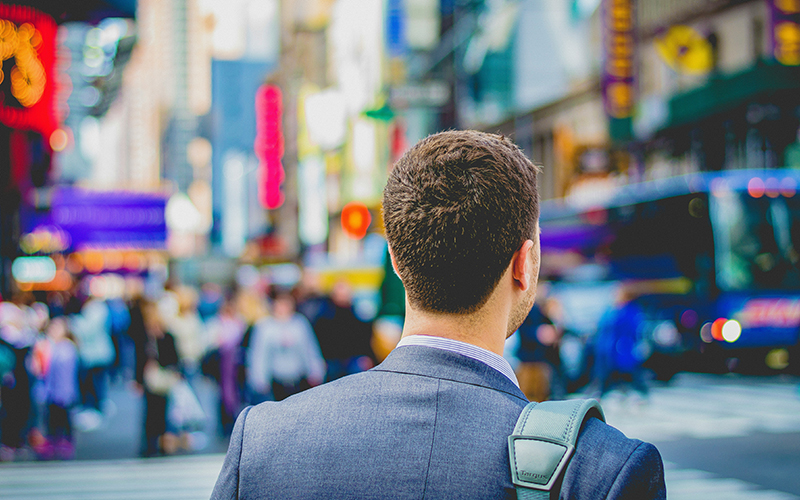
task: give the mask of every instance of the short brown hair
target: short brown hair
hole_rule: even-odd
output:
[[[486,302],[505,271],[514,253],[524,241],[534,237],[539,215],[536,166],[507,138],[478,131],[446,131],[425,138],[410,149],[394,166],[383,193],[383,214],[387,237],[411,305],[426,311],[446,313],[473,313]]]

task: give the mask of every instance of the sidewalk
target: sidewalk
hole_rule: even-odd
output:
[[[138,458],[141,445],[143,410],[143,398],[132,390],[129,384],[121,383],[110,383],[107,402],[103,406],[103,414],[95,416],[85,411],[77,414],[75,420],[76,460],[93,460]],[[207,421],[204,431],[199,433],[192,433],[193,453],[224,453],[227,449],[227,440],[218,435],[217,426],[218,413],[217,406],[218,390],[213,382],[203,377],[198,377],[195,386],[198,398],[207,415]]]

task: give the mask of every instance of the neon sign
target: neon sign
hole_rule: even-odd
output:
[[[32,130],[38,131],[48,138],[57,128],[54,103],[55,87],[52,76],[55,58],[55,48],[56,24],[51,18],[29,7],[13,6],[0,4],[0,122],[12,128]]]
[[[800,0],[769,0],[771,16],[770,37],[772,54],[776,61],[783,65],[790,66],[800,66]]]
[[[258,185],[259,201],[264,208],[271,209],[277,208],[283,204],[284,198],[281,188],[285,175],[282,163],[282,158],[284,151],[284,140],[282,130],[282,94],[280,88],[274,85],[263,85],[258,90],[256,96],[256,129],[257,133],[254,145],[254,151],[259,160],[258,175]]]
[[[606,111],[610,117],[619,119],[632,117],[635,93],[634,64],[635,41],[634,36],[634,0],[604,0],[602,13],[604,41],[603,46],[604,52],[603,75],[603,95]]]
[[[743,326],[750,328],[766,327],[793,328],[800,326],[800,299],[780,298],[771,298],[769,299],[753,299],[748,301],[737,316]]]

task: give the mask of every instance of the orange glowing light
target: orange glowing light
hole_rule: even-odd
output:
[[[65,130],[59,128],[54,131],[49,138],[49,142],[52,150],[58,152],[63,151],[67,147],[69,138]]]
[[[748,186],[747,190],[750,195],[755,198],[759,198],[765,194],[766,187],[763,181],[759,177],[754,177],[748,182]]]
[[[775,0],[775,7],[787,14],[793,14],[800,13],[800,0]]]
[[[788,198],[792,197],[796,194],[797,186],[797,182],[792,178],[787,177],[782,180],[780,186],[780,191],[783,196]]]
[[[724,339],[722,332],[723,327],[727,320],[726,318],[718,318],[712,323],[711,328],[711,334],[712,338],[719,341],[723,341]]]
[[[104,268],[104,257],[102,253],[98,252],[86,252],[84,256],[84,263],[86,271],[90,273],[95,274],[101,272]]]
[[[145,258],[136,253],[132,252],[124,255],[122,267],[127,270],[132,271],[142,271],[147,267],[147,263]]]
[[[779,181],[775,178],[771,178],[773,177],[767,179],[765,183],[766,191],[766,195],[771,198],[777,198],[780,194],[780,190]]]
[[[342,227],[347,235],[356,239],[360,239],[364,237],[371,222],[371,215],[366,205],[360,202],[350,202],[342,208],[341,221]]]
[[[5,60],[14,57],[16,65],[10,70],[11,86],[11,94],[25,107],[29,108],[38,102],[44,94],[47,79],[44,67],[38,56],[36,49],[42,44],[42,35],[29,23],[23,23],[18,28],[8,20],[2,20],[2,26],[0,26],[0,59]],[[4,80],[5,76],[0,68],[0,83]]]
[[[66,270],[75,275],[80,274],[84,269],[83,260],[80,254],[74,253],[67,257],[65,266]]]
[[[70,273],[64,270],[57,270],[55,276],[51,281],[43,283],[34,283],[22,282],[17,284],[19,289],[24,292],[37,290],[38,291],[62,291],[69,290],[73,284],[73,279]]]
[[[110,270],[117,270],[123,267],[124,263],[124,255],[120,252],[112,252],[105,253],[105,262],[104,268]]]
[[[61,270],[65,268],[65,261],[64,257],[60,254],[52,254],[51,257],[56,265],[56,270]]]

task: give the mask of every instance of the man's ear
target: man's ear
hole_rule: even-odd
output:
[[[534,271],[536,264],[532,250],[534,246],[533,240],[526,240],[520,247],[514,255],[512,261],[512,276],[520,291],[527,291],[529,287],[533,285],[533,280],[535,280]]]

